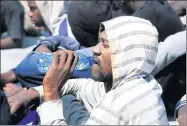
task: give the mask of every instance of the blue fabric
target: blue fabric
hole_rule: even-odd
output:
[[[64,36],[68,37],[68,33],[67,24],[67,19],[64,19],[60,25],[59,32],[59,33],[60,36]]]
[[[40,54],[33,51],[31,52],[30,52],[18,66],[14,69],[13,70],[15,73],[19,82],[25,87],[33,87],[42,85],[42,82],[45,75],[45,73],[41,73],[38,69],[37,66],[37,62]],[[74,71],[71,78],[91,78],[92,73],[91,68],[83,71]]]
[[[38,113],[34,110],[28,110],[27,115],[16,125],[37,125],[39,122],[39,117]]]
[[[62,98],[63,104],[63,112],[67,125],[84,125],[88,119],[89,117],[89,113],[86,109],[83,104],[76,99],[76,97],[71,94],[66,94],[68,95],[64,95]]]
[[[68,25],[67,21],[68,21],[66,17],[61,23],[59,27],[59,32],[58,30],[59,34],[57,35],[64,36],[68,37],[69,36],[68,33]],[[68,7],[69,1],[64,1],[64,6],[65,10],[68,10]],[[66,14],[68,13],[64,14],[64,15],[68,15]]]
[[[93,56],[93,54],[90,48],[87,48],[81,47],[79,43],[75,40],[69,37],[61,36],[51,36],[43,40],[41,40],[38,45],[34,48],[32,52],[30,52],[18,66],[14,69],[13,70],[17,76],[17,79],[23,86],[28,87],[33,87],[42,85],[43,77],[44,79],[45,74],[38,71],[37,66],[37,61],[39,57],[40,54],[39,54],[33,51],[42,44],[47,44],[49,49],[53,52],[58,50],[59,49],[67,49],[81,53],[89,57]],[[84,71],[74,71],[72,78],[90,78],[91,76],[91,68]]]

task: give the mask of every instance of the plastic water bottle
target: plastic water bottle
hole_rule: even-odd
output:
[[[91,75],[90,71],[91,67],[94,63],[94,61],[93,57],[88,57],[80,53],[76,53],[79,58],[77,64],[76,64],[74,72],[72,76],[77,77],[79,77],[80,73],[81,72],[85,72],[87,71],[86,75],[85,73],[83,77],[88,78],[86,77],[91,76],[90,73]],[[39,54],[38,57],[39,57],[37,61],[37,69],[40,71],[38,72],[45,73],[48,71],[50,65],[51,65],[53,57],[52,53],[37,53]],[[89,69],[89,73],[88,71]],[[79,72],[76,72],[77,71]],[[79,75],[76,75],[77,74]]]

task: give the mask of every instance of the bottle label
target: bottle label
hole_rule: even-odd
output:
[[[53,57],[52,53],[37,53],[40,55],[38,55],[39,57],[37,61],[37,69],[40,71],[38,72],[45,73],[48,71],[48,70],[52,62]],[[80,70],[85,70],[91,68],[91,67],[94,63],[94,61],[92,57],[88,57],[80,53],[76,53],[79,58],[77,63],[75,67],[75,70],[82,71]],[[60,57],[59,58],[60,60]]]

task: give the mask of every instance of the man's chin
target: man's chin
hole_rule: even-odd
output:
[[[95,63],[92,67],[92,79],[96,81],[108,83],[108,82],[112,82],[112,75],[108,75],[107,73],[107,75],[103,73],[100,66],[96,64]]]
[[[40,30],[44,30],[45,28],[43,26],[37,25],[33,23],[32,25],[35,29]]]
[[[96,81],[107,83],[109,82],[112,83],[112,76],[111,75],[109,76],[110,75],[105,75],[101,72],[97,72],[99,73],[92,73],[92,79]]]
[[[92,77],[91,78],[96,81],[103,82],[104,82],[104,78],[100,77],[102,76],[94,75],[92,73]]]
[[[92,67],[92,79],[96,81],[100,81],[103,82],[103,79],[100,67],[99,68],[98,64],[94,64]]]

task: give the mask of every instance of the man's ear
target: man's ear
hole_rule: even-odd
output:
[[[103,24],[101,22],[99,31],[98,36],[98,43],[99,41],[99,36],[105,29]]]

